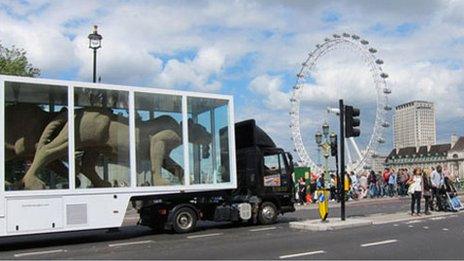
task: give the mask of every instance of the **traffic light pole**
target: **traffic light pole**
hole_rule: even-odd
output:
[[[345,131],[345,110],[344,106],[343,99],[339,99],[339,107],[340,113],[339,117],[340,121],[340,154],[339,162],[340,160],[340,171],[339,169],[340,176],[341,190],[340,188],[341,206],[341,220],[345,222],[345,185]]]

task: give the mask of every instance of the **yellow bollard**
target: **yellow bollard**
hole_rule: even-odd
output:
[[[319,189],[316,191],[317,195],[319,212],[320,217],[322,222],[326,221],[327,218],[329,213],[329,189]]]

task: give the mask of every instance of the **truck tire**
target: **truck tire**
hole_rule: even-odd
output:
[[[263,202],[260,207],[259,209],[258,218],[259,223],[263,225],[267,225],[275,223],[277,220],[277,216],[278,214],[276,206],[271,202]]]
[[[195,212],[191,208],[185,207],[183,207],[179,209],[174,213],[173,225],[172,226],[175,232],[178,233],[187,233],[192,231],[195,229],[197,221],[197,216]]]

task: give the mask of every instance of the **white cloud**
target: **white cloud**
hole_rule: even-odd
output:
[[[267,75],[261,75],[253,79],[250,83],[249,88],[254,92],[264,97],[264,103],[268,109],[276,110],[289,109],[290,107],[289,101],[290,95],[281,91],[282,80],[278,77],[271,76]]]
[[[211,77],[220,75],[224,66],[225,60],[225,56],[218,50],[214,48],[204,48],[206,49],[201,49],[193,60],[180,61],[176,59],[172,59],[168,61],[161,72],[156,78],[155,82],[159,81],[162,86],[171,87],[177,87],[185,85],[193,86],[192,89],[204,91],[218,91],[221,87],[221,83],[217,80],[210,80]]]

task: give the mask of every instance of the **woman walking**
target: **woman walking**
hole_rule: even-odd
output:
[[[422,196],[423,186],[422,172],[420,168],[415,168],[413,172],[413,175],[408,182],[408,183],[410,187],[408,191],[411,195],[411,214],[413,217],[414,213],[414,207],[416,204],[416,208],[417,216],[420,216],[420,201]]]
[[[424,168],[422,176],[423,180],[423,196],[425,200],[425,215],[430,215],[430,210],[432,210],[431,202],[432,190],[432,186],[430,178],[430,171]]]
[[[299,205],[303,205],[305,204],[306,192],[306,185],[304,177],[300,177],[298,181],[298,189]]]

